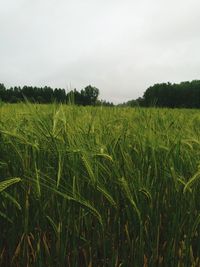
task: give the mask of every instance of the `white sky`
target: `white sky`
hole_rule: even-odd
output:
[[[122,102],[142,96],[145,90],[151,85],[158,82],[178,82],[187,80],[200,79],[200,0],[0,0],[0,83],[4,83],[7,87],[17,85],[26,85],[41,86],[48,85],[54,88],[59,87],[67,89],[74,88],[80,89],[90,84],[100,89],[100,98],[117,103]]]

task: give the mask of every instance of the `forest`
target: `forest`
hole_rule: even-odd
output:
[[[4,84],[0,82],[0,101],[7,103],[17,103],[26,101],[34,103],[47,104],[55,102],[60,103],[70,103],[84,106],[97,105],[112,106],[113,104],[109,102],[101,100],[102,101],[98,100],[99,93],[99,89],[93,86],[89,85],[84,88],[80,92],[75,89],[68,92],[64,89],[59,88],[53,89],[47,86],[43,87],[36,87],[30,86],[16,87],[6,88]]]
[[[142,98],[139,98],[136,100],[129,101],[127,104],[130,106],[135,106],[137,105],[147,107],[156,107],[179,108],[200,108],[200,80],[194,80],[190,82],[188,81],[179,83],[179,84],[174,83],[174,84],[167,82],[169,83],[162,83],[151,86],[146,90]]]
[[[112,102],[100,100],[98,98],[100,93],[99,89],[93,86],[89,85],[79,91],[75,89],[68,92],[64,89],[57,88],[53,89],[47,86],[43,87],[36,87],[30,86],[16,87],[6,88],[4,84],[0,82],[0,101],[4,102],[13,103],[17,103],[22,102],[27,100],[34,103],[46,103],[46,104],[55,102],[60,103],[72,103],[77,105],[88,106],[93,105],[97,106],[101,105],[106,106],[115,106]],[[156,107],[179,108],[200,108],[200,80],[195,80],[191,81],[187,81],[179,83],[158,83],[151,86],[144,92],[143,97],[138,97],[140,98],[134,100],[130,100],[124,103],[117,105],[122,106],[126,106],[133,107],[137,106],[146,107]]]

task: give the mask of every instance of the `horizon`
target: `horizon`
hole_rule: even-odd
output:
[[[186,1],[173,0],[165,1],[152,0],[150,4],[149,0],[120,2],[119,0],[101,1],[86,0],[83,4],[80,0],[57,1],[53,0],[34,1],[16,0],[9,0],[1,4],[0,17],[0,31],[1,37],[0,50],[1,64],[0,73],[1,81],[6,87],[30,85],[41,87],[46,85],[55,88],[64,88],[66,91],[75,88],[79,90],[90,84],[100,89],[100,98],[117,104],[141,97],[147,88],[157,83],[167,82],[176,83],[198,79],[200,66],[200,55],[199,51],[200,38],[197,34],[198,28],[200,2],[196,0]]]
[[[169,88],[173,88],[170,86],[177,86],[178,84],[179,88],[180,88],[183,83],[183,89],[184,87],[185,89],[185,85],[184,83],[188,83],[187,89],[192,90],[196,90],[191,92],[190,96],[197,92],[196,89],[200,89],[196,82],[200,83],[200,80],[196,79],[195,79],[191,81],[182,81],[178,83],[172,83],[168,82],[156,83],[155,84],[150,86],[144,91],[142,95],[135,99],[128,99],[128,100],[124,102],[120,102],[116,103],[111,101],[107,99],[103,99],[100,97],[101,93],[100,89],[92,85],[88,85],[81,89],[77,90],[77,88],[72,88],[68,89],[56,87],[47,86],[47,85],[40,87],[32,85],[27,85],[19,86],[15,85],[8,88],[3,84],[5,83],[0,83],[0,87],[2,84],[3,86],[6,90],[8,90],[16,88],[20,88],[20,90],[23,90],[25,86],[26,87],[31,87],[31,89],[38,89],[42,88],[45,89],[46,87],[49,88],[54,91],[58,89],[59,90],[64,90],[66,95],[65,98],[70,92],[74,91],[73,92],[77,91],[77,92],[81,93],[81,91],[86,89],[88,86],[98,90],[98,92],[97,99],[95,100],[106,102],[111,104],[118,105],[128,104],[128,102],[134,101],[138,101],[139,105],[143,105],[141,101],[145,100],[144,95],[148,90],[154,90],[155,87],[159,86],[160,89],[163,88],[166,90],[166,85],[171,87],[167,87]],[[193,82],[195,82],[195,89],[194,86],[190,87]],[[195,94],[195,98],[199,98],[199,96]],[[196,106],[196,100],[192,100],[192,102],[195,102],[194,106],[195,104]],[[168,93],[166,96],[163,95],[162,97],[168,97]],[[152,98],[150,101],[154,101]],[[8,102],[10,101],[8,100],[7,100]],[[60,97],[59,100],[60,102]],[[197,84],[197,88],[196,86]],[[1,89],[0,91],[1,93]]]

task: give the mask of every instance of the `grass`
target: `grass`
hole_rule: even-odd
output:
[[[50,266],[89,267],[107,266],[111,267],[164,266],[200,266],[200,182],[200,114],[198,110],[181,110],[77,107],[73,106],[20,104],[14,105],[0,105],[0,227],[1,231],[0,246],[0,266]]]

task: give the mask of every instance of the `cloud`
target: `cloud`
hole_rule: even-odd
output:
[[[111,101],[120,102],[141,96],[147,87],[157,82],[190,80],[199,78],[200,60],[199,46],[200,40],[198,33],[200,1],[194,0],[188,1],[170,0],[166,1],[162,0],[140,0],[131,1],[111,0],[107,1],[103,0],[72,0],[8,0],[1,4],[0,15],[0,55],[1,61],[0,80],[8,86],[30,84],[39,86],[46,84],[55,87],[71,87],[82,88],[88,84],[93,84],[101,90],[101,97]]]

